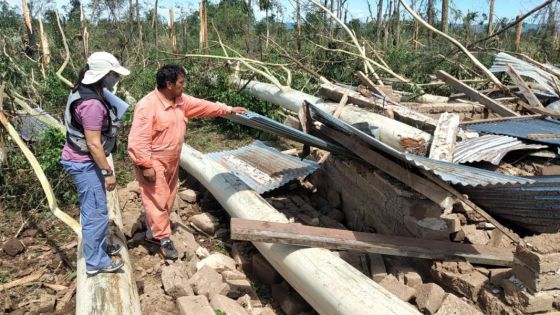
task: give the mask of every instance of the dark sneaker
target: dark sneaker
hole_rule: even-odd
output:
[[[86,270],[86,274],[89,276],[93,276],[99,273],[111,273],[115,272],[119,270],[124,266],[124,262],[120,259],[116,259],[111,262],[111,264],[103,268],[94,270]]]
[[[174,246],[173,242],[170,240],[166,240],[161,242],[160,249],[162,256],[167,259],[171,259],[174,260],[178,258],[178,253]]]
[[[107,244],[107,246],[106,251],[109,256],[111,256],[115,255],[119,253],[121,249],[121,246],[118,244]]]

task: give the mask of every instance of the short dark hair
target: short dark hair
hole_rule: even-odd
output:
[[[173,84],[177,81],[178,77],[182,75],[184,77],[186,76],[186,72],[181,66],[173,64],[168,64],[163,66],[157,71],[156,76],[157,88],[162,89],[166,87],[166,83],[169,82]]]

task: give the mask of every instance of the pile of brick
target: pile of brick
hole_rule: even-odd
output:
[[[514,255],[514,262],[512,270],[512,276],[502,281],[505,299],[509,303],[525,313],[549,312],[558,308],[560,300],[560,234],[541,234],[537,236],[529,237],[525,239],[526,245],[519,245]]]

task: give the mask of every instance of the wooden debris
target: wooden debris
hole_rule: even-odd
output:
[[[55,291],[60,291],[68,289],[68,287],[63,285],[56,284],[42,283],[42,285],[51,289]]]
[[[339,118],[341,114],[343,109],[346,105],[348,101],[348,94],[346,91],[342,97],[333,114],[333,115],[335,118]]]
[[[529,133],[527,136],[527,138],[531,139],[535,139],[552,138],[558,138],[560,137],[560,133]]]
[[[528,102],[532,108],[544,108],[543,106],[537,98],[532,92],[527,84],[520,75],[511,64],[508,64],[506,71],[512,80],[518,87],[520,91]]]
[[[460,119],[458,114],[444,113],[440,117],[432,141],[429,157],[433,159],[450,162],[453,162],[453,156]]]
[[[0,285],[0,292],[15,287],[28,284],[29,283],[37,281],[43,275],[44,271],[38,271],[34,273],[25,277],[12,281],[5,284]]]
[[[487,96],[474,89],[442,70],[436,71],[436,76],[441,80],[452,86],[457,91],[465,93],[468,97],[477,101],[491,110],[502,116],[506,117],[513,116],[520,116],[517,113],[500,104]]]
[[[457,243],[378,234],[308,226],[299,224],[281,223],[231,218],[231,239],[257,242],[278,243],[314,247],[321,247],[339,250],[348,250],[389,255],[434,259],[460,258],[475,263],[502,266],[509,266],[513,264],[513,252],[508,249]]]

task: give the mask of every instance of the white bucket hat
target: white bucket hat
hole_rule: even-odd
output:
[[[119,61],[111,54],[106,52],[96,52],[91,54],[87,61],[89,68],[86,72],[83,79],[82,79],[81,83],[86,84],[92,84],[97,82],[101,79],[111,71],[113,71],[121,75],[125,76],[130,74],[130,71],[120,65]]]

